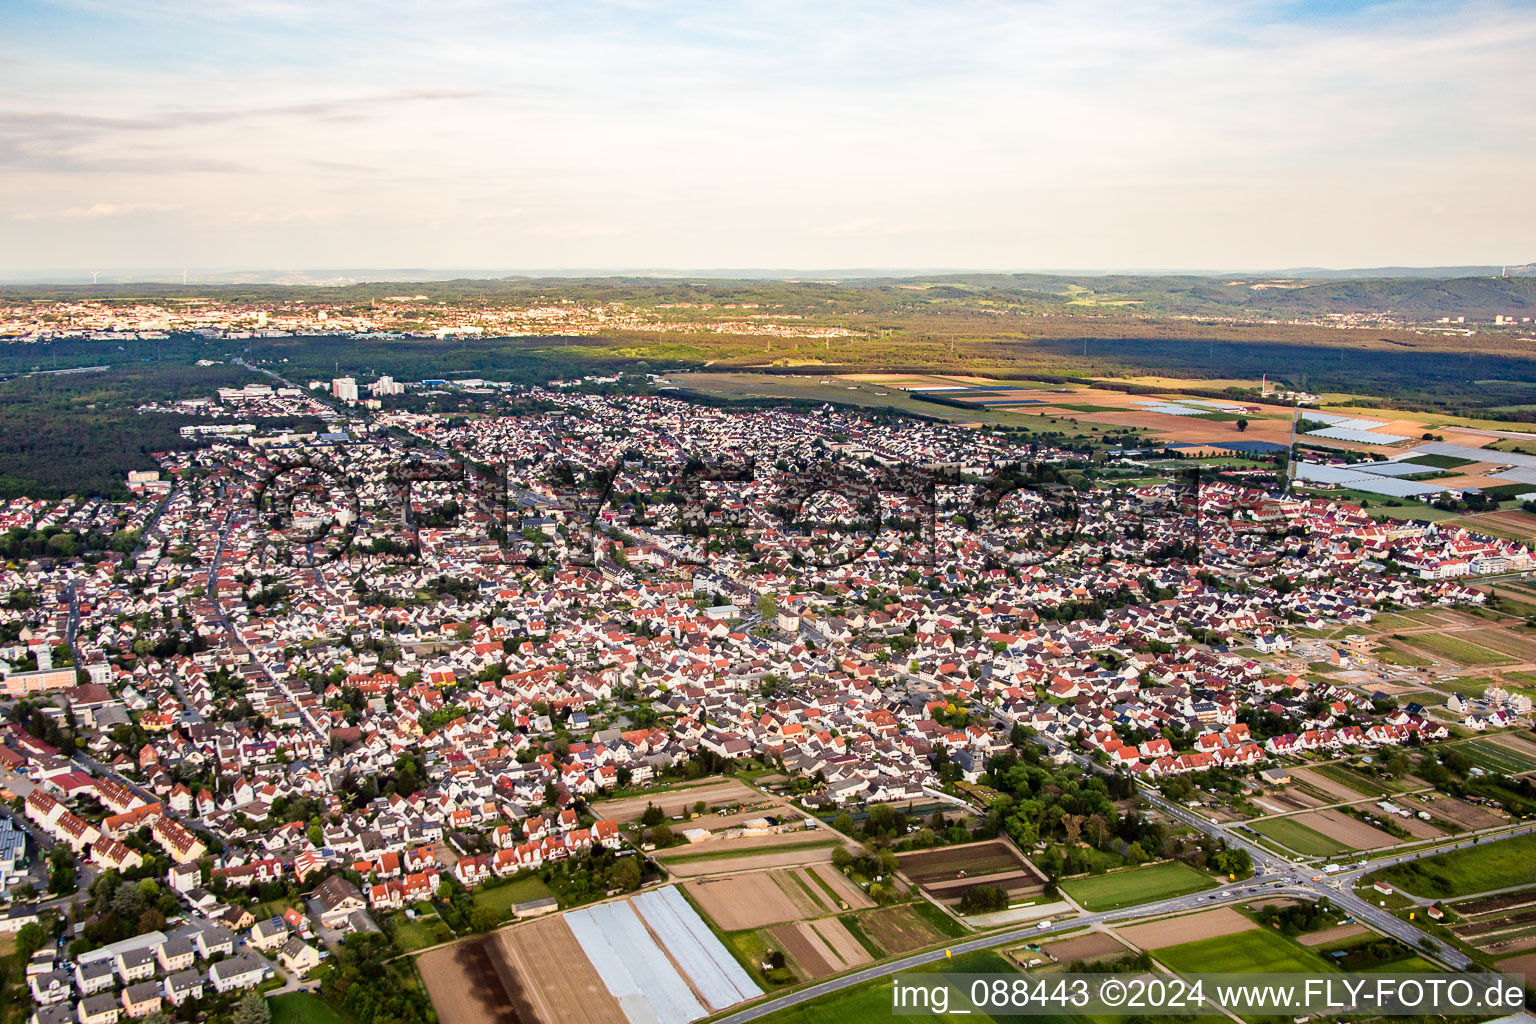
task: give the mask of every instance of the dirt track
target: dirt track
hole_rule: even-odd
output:
[[[738,803],[751,803],[771,800],[735,779],[687,787],[675,787],[666,791],[595,802],[592,806],[594,813],[601,817],[612,817],[622,822],[637,820],[643,813],[648,804],[655,804],[668,817],[691,812],[695,804],[702,799],[709,806]],[[701,819],[701,827],[715,827],[710,824],[702,824],[706,819]]]
[[[675,862],[666,864],[669,874],[678,878],[694,878],[707,875],[756,871],[761,869],[818,863],[830,863],[833,847],[802,848],[722,858],[711,858],[695,861]],[[725,849],[724,845],[710,849]]]

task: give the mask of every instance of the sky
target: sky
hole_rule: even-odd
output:
[[[161,267],[207,270],[351,267],[682,268],[1257,269],[1526,263],[1536,255],[1536,2],[950,0],[702,0],[696,3],[482,0],[197,0],[0,0],[0,271]]]

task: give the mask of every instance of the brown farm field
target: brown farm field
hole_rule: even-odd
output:
[[[808,914],[772,878],[768,872],[748,872],[691,880],[683,884],[687,893],[722,930],[735,931],[800,920]]]
[[[664,862],[669,874],[676,878],[695,878],[731,872],[741,873],[754,872],[770,868],[827,863],[831,862],[832,846],[802,846],[756,851],[748,849],[739,854],[693,860]],[[704,850],[724,849],[724,845],[717,846],[706,844]],[[693,852],[700,852],[700,847],[695,847]]]
[[[1340,782],[1304,768],[1291,770],[1292,780],[1321,793],[1332,802],[1351,802],[1359,800],[1364,794]]]
[[[1426,801],[1419,797],[1401,797],[1394,801],[1416,810],[1427,810],[1433,815],[1467,830],[1476,830],[1494,827],[1506,821],[1502,816],[1486,808],[1470,804],[1454,797],[1442,795],[1431,801]]]
[[[547,918],[429,951],[416,961],[442,1024],[628,1024],[618,1002],[611,996],[562,918]]]
[[[836,897],[850,909],[856,910],[874,907],[875,903],[862,888],[856,885],[837,869],[829,864],[809,865],[805,870],[813,883],[818,879],[833,891]]]
[[[927,922],[911,906],[895,906],[869,911],[857,917],[858,927],[889,954],[895,955],[930,946],[942,939],[943,935]]]
[[[1258,927],[1253,921],[1228,906],[1216,909],[1147,923],[1116,928],[1117,935],[1137,948],[1150,951],[1198,940],[1240,933]]]
[[[725,780],[690,786],[682,785],[651,793],[594,802],[591,809],[599,817],[611,817],[623,822],[638,820],[648,804],[655,804],[668,817],[690,814],[696,802],[703,800],[710,808],[722,805],[768,803],[780,805],[775,798],[765,796],[741,782],[734,780]],[[702,824],[706,819],[701,819],[701,827],[716,827],[711,824]]]
[[[1299,943],[1306,946],[1319,946],[1369,933],[1369,929],[1357,923],[1340,925],[1301,935],[1296,938]]]
[[[1529,976],[1536,973],[1536,954],[1526,954],[1511,957],[1498,961],[1496,967],[1502,973],[1520,973]]]
[[[1014,898],[1043,891],[1046,879],[1038,870],[1002,839],[898,855],[899,872],[934,898],[945,902],[956,901],[973,887],[991,885],[1004,889]]]
[[[1365,850],[1400,844],[1403,840],[1354,818],[1338,810],[1309,811],[1291,819],[1353,849]]]
[[[1062,963],[1077,961],[1099,960],[1116,957],[1126,952],[1126,947],[1112,935],[1106,932],[1090,932],[1053,943],[1047,942],[1044,947],[1047,952],[1053,955]]]
[[[779,925],[770,933],[809,978],[817,978],[841,972],[871,962],[873,958],[837,918],[827,918],[813,922],[805,921]]]

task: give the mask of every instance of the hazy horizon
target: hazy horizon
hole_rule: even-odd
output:
[[[0,201],[0,278],[63,268],[580,268],[1011,268],[1343,268],[1473,266],[1530,261],[1536,225],[1536,113],[1518,97],[1536,94],[1536,7],[1511,2],[1156,2],[1136,8],[1066,2],[719,3],[710,5],[623,0],[552,7],[459,0],[438,4],[181,3],[176,0],[23,0],[7,8],[0,152],[8,187]]]

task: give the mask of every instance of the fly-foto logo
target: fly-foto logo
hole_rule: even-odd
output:
[[[740,452],[693,458],[674,470],[640,469],[638,453],[622,451],[606,461],[580,461],[565,454],[510,468],[450,458],[410,459],[393,465],[371,487],[339,453],[304,456],[271,467],[254,489],[256,515],[269,561],[302,568],[334,563],[358,552],[359,489],[379,495],[399,543],[390,545],[395,556],[420,560],[423,529],[455,530],[461,544],[478,544],[481,555],[536,566],[592,566],[621,560],[626,545],[654,548],[661,557],[627,567],[634,573],[662,564],[713,565],[724,551],[752,557],[762,544],[776,545],[792,564],[826,569],[869,562],[940,571],[960,551],[973,567],[1014,569],[1047,563],[1069,552],[1091,554],[1094,547],[1146,561],[1198,560],[1206,532],[1220,533],[1224,546],[1255,566],[1275,561],[1283,531],[1240,519],[1240,508],[1203,505],[1199,470],[1137,495],[1072,485],[1073,475],[1052,462],[1024,460],[978,472],[957,466],[903,466],[825,461],[766,465]]]

